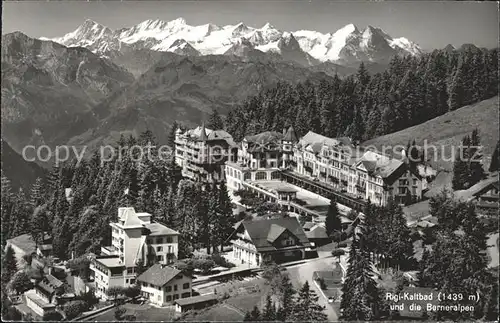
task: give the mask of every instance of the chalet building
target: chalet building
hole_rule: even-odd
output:
[[[151,221],[151,214],[147,213],[136,213],[133,207],[121,207],[118,211],[118,222],[110,224],[112,232],[112,246],[101,247],[101,255],[96,257],[92,262],[90,267],[96,286],[96,296],[106,299],[106,292],[112,286],[117,286],[128,287],[135,284],[138,264],[150,264],[154,263],[167,264],[173,263],[177,259],[178,251],[178,241],[179,233],[167,227],[162,224]]]
[[[261,181],[280,180],[279,170],[289,166],[292,161],[293,151],[293,146],[297,141],[297,137],[292,126],[282,132],[268,131],[254,135],[245,137],[238,148],[237,155],[237,160],[233,162],[226,162],[225,173],[227,180],[227,186],[231,191],[236,191],[244,188],[243,182],[254,181]]]
[[[160,306],[164,306],[170,304],[179,299],[190,298],[192,295],[192,277],[171,266],[160,264],[155,264],[139,276],[138,276],[137,280],[141,288],[141,294],[153,304]]]
[[[57,297],[62,295],[64,292],[64,283],[49,273],[48,275],[35,285],[34,288],[28,291],[24,294],[26,304],[33,312],[42,317],[48,313],[56,310],[57,301]]]
[[[477,213],[483,215],[498,215],[499,205],[499,185],[498,174],[491,177],[483,180],[474,185],[468,189],[461,192],[459,191],[457,192],[457,196],[462,198],[475,204]]]
[[[348,192],[366,200],[370,200],[373,204],[386,205],[391,198],[398,203],[405,204],[418,201],[422,198],[425,179],[418,173],[417,169],[412,169],[405,161],[386,156],[373,151],[366,151],[351,169],[348,188]]]
[[[236,160],[237,147],[233,140],[231,135],[222,130],[213,130],[205,128],[204,124],[201,126],[182,133],[182,130],[178,129],[175,136],[175,161],[182,169],[182,175],[196,181],[211,182],[224,180],[224,166],[227,161]]]
[[[320,224],[312,222],[307,222],[303,225],[303,229],[309,241],[316,247],[322,246],[332,242],[332,239],[327,235],[325,226],[322,224]]]
[[[238,223],[234,231],[229,238],[233,247],[232,258],[235,263],[244,264],[251,266],[259,266],[264,262],[268,261],[283,262],[304,259],[306,251],[310,249],[312,245],[307,238],[304,231],[295,217],[289,217],[285,218],[277,218],[261,220],[246,221],[242,221]]]

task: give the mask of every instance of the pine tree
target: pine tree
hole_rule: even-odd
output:
[[[243,317],[243,321],[253,321],[252,318],[251,312],[249,311],[248,310],[245,314],[244,319]]]
[[[250,313],[250,321],[259,321],[261,319],[260,312],[257,306],[254,306],[254,307]]]
[[[225,181],[221,181],[216,189],[217,207],[217,215],[214,224],[214,240],[218,247],[220,245],[220,251],[223,252],[223,245],[227,238],[233,230],[233,226],[235,222],[233,214],[233,209],[234,207],[228,194],[227,186]]]
[[[7,239],[11,238],[11,234],[10,230],[12,226],[14,219],[11,214],[13,205],[13,195],[11,191],[10,180],[4,176],[2,171],[1,180],[1,239],[2,245],[5,245]]]
[[[362,235],[360,240],[355,240],[351,247],[351,251],[349,255],[349,265],[344,285],[342,288],[343,292],[341,304],[343,319],[350,320],[374,320],[378,318],[381,304],[380,293],[373,278],[372,263],[370,259],[369,251],[366,247],[367,242]]]
[[[177,121],[174,121],[170,129],[167,139],[167,145],[172,148],[176,147],[175,146],[175,138],[176,132],[179,127]]]
[[[207,128],[213,130],[220,130],[224,129],[224,124],[222,118],[219,114],[218,110],[217,109],[213,109],[211,115],[210,113],[209,119],[207,124]]]
[[[340,231],[341,229],[341,220],[340,220],[338,207],[336,202],[334,198],[330,199],[330,204],[327,213],[325,221],[326,232],[329,237],[334,231]]]
[[[364,131],[365,127],[363,123],[362,117],[360,111],[356,108],[354,112],[353,120],[346,130],[345,134],[354,142],[352,143],[358,144],[363,139],[364,135]]]
[[[6,286],[6,284],[10,281],[13,276],[18,270],[17,261],[15,257],[15,253],[12,247],[8,246],[5,251],[5,253],[2,260],[2,287]]]
[[[262,311],[262,320],[265,321],[272,321],[276,320],[276,307],[274,303],[275,302],[272,302],[271,296],[268,294],[266,297],[266,302],[265,306]]]
[[[448,87],[448,98],[449,96],[448,103],[449,111],[452,111],[463,106],[466,99],[465,96],[464,82],[462,72],[462,66],[458,66],[452,76],[451,81]]]
[[[35,208],[39,206],[44,202],[43,185],[43,180],[39,177],[38,177],[33,185],[32,184],[30,195],[30,202],[33,208]]]
[[[298,296],[296,301],[296,305],[293,312],[294,320],[299,321],[327,321],[327,315],[324,313],[325,307],[319,305],[318,300],[319,298],[314,291],[310,289],[308,281],[306,281],[301,289],[298,293]]]
[[[500,155],[499,149],[500,141],[497,141],[497,143],[494,151],[491,158],[491,162],[489,168],[489,172],[494,172],[499,170],[499,153]]]
[[[453,167],[453,171],[452,186],[453,190],[460,190],[465,189],[469,187],[469,171],[468,162],[467,162],[469,158],[468,153],[468,148],[470,144],[470,140],[468,136],[465,136],[462,141],[462,147],[459,147],[456,155],[455,160]]]
[[[484,171],[482,163],[482,151],[480,141],[480,137],[477,129],[473,129],[470,139],[470,147],[468,151],[468,155],[469,159],[468,161],[469,171],[468,169],[469,174],[469,178],[468,182],[470,186],[474,185],[485,177]]]
[[[296,305],[294,298],[296,292],[293,287],[289,277],[286,273],[285,275],[281,275],[280,289],[280,299],[279,310],[277,315],[277,319],[281,321],[285,321],[290,320],[293,316],[293,312]]]

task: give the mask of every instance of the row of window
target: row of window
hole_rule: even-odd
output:
[[[178,285],[176,284],[172,286],[166,286],[165,288],[165,292],[171,292],[173,288],[173,291],[177,291],[178,289]],[[146,283],[142,283],[143,288],[144,287],[148,287],[155,288],[159,290],[161,290],[161,287],[159,286],[155,286],[151,284]],[[188,289],[190,288],[190,284],[189,282],[182,284],[182,289]]]
[[[173,237],[169,236],[168,236],[164,239],[163,237],[159,237],[154,240],[154,238],[149,238],[147,241],[148,244],[158,244],[169,243],[173,243]]]

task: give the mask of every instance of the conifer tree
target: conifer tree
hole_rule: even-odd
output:
[[[319,298],[314,291],[310,289],[308,281],[306,281],[298,293],[296,304],[293,314],[295,321],[308,321],[306,322],[315,321],[327,321],[327,315],[324,313],[325,307],[319,305],[318,300]]]
[[[272,302],[271,296],[268,294],[266,297],[266,302],[265,306],[262,311],[262,320],[265,321],[272,321],[276,320],[276,307],[274,303],[275,302]]]
[[[489,168],[489,172],[494,172],[499,170],[499,153],[500,155],[499,149],[500,141],[497,141],[494,152],[493,153],[491,158],[491,162]]]
[[[449,97],[448,101],[449,111],[457,110],[456,109],[463,106],[465,101],[466,101],[465,96],[464,82],[463,77],[462,70],[462,66],[458,66],[452,75],[448,89],[448,97]]]
[[[340,216],[337,204],[334,198],[330,199],[330,204],[327,213],[325,221],[325,226],[327,235],[329,236],[335,231],[340,231],[341,229],[341,221],[339,216]]]
[[[5,254],[3,255],[2,264],[2,287],[6,286],[6,284],[10,281],[13,276],[18,270],[17,261],[15,257],[15,253],[12,247],[8,246],[5,251]]]
[[[11,215],[13,204],[13,195],[11,191],[10,180],[4,176],[2,171],[1,180],[1,239],[2,245],[5,245],[6,240],[11,237],[10,229],[14,220],[14,219]]]
[[[468,163],[469,168],[468,170],[469,174],[469,178],[468,182],[470,186],[474,185],[485,177],[484,171],[482,163],[482,150],[480,142],[480,137],[477,129],[473,129],[470,139],[470,147],[468,151],[468,156],[469,158]]]
[[[222,118],[219,113],[217,109],[213,109],[211,115],[210,113],[209,119],[207,124],[207,128],[213,130],[220,130],[224,129],[224,124]]]
[[[175,146],[175,136],[176,132],[179,127],[177,121],[174,121],[170,129],[167,139],[167,145],[172,148],[176,147]]]
[[[250,321],[259,321],[261,318],[260,312],[257,306],[254,306],[254,307],[250,313]]]
[[[468,162],[467,162],[469,158],[468,153],[468,148],[470,145],[470,138],[467,136],[465,136],[462,141],[462,147],[459,147],[455,159],[453,167],[453,171],[452,186],[453,190],[460,190],[465,189],[469,187],[469,171]]]
[[[362,235],[359,241],[354,239],[349,256],[349,265],[344,285],[342,288],[343,292],[341,302],[342,313],[343,319],[350,320],[375,320],[379,317],[381,304],[380,293],[373,278],[372,263],[370,259],[369,251],[366,247],[367,242]]]
[[[39,206],[44,202],[43,183],[42,178],[38,177],[33,185],[32,184],[30,195],[30,203],[33,209]]]

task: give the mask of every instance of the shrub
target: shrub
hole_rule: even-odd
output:
[[[341,240],[342,242],[342,233],[339,231],[334,231],[331,235],[332,242],[333,241],[339,243]]]
[[[124,292],[125,296],[129,297],[130,298],[134,298],[140,295],[141,290],[139,285],[137,283],[136,285],[126,288]]]
[[[121,286],[113,286],[109,288],[106,293],[109,297],[112,297],[115,302],[119,295],[124,295],[125,293],[126,288],[125,288]]]
[[[72,319],[76,317],[89,308],[89,306],[85,301],[81,300],[74,300],[76,301],[72,301],[65,305],[63,309],[67,319]]]
[[[20,271],[16,273],[15,273],[11,279],[8,286],[18,294],[20,294],[27,290],[31,289],[32,288],[32,284],[29,277],[28,276],[24,271]]]
[[[217,266],[221,266],[223,267],[230,268],[234,267],[236,266],[221,255],[217,253],[211,256],[211,258]]]
[[[99,299],[96,297],[93,289],[92,289],[87,292],[81,293],[76,298],[76,300],[81,300],[87,303],[88,307],[87,310],[91,309],[93,306],[99,303]]]
[[[345,242],[340,243],[338,244],[338,248],[346,248],[347,247],[347,243]]]
[[[337,257],[340,259],[340,255],[341,256],[345,254],[345,251],[341,249],[336,249],[332,250],[332,256]]]
[[[43,321],[61,321],[63,318],[62,314],[56,311],[51,311],[49,312],[44,314],[43,319]]]
[[[207,273],[214,267],[215,267],[215,262],[211,259],[195,259],[193,262],[193,267],[202,271],[202,273],[206,274]]]

